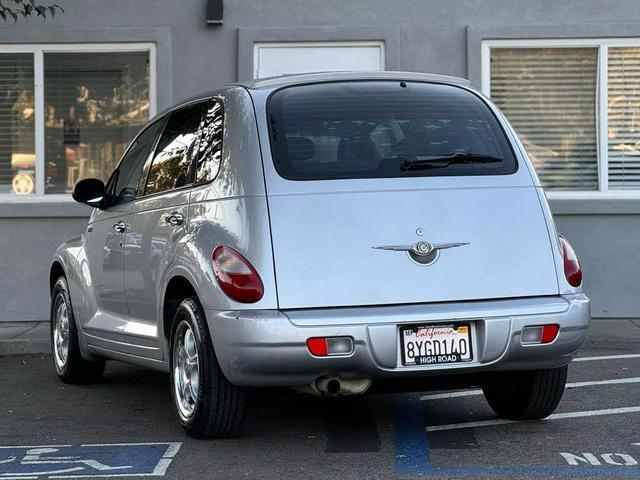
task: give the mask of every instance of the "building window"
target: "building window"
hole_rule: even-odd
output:
[[[0,193],[30,193],[34,191],[35,185],[35,159],[34,68],[33,55],[26,53],[0,53]]]
[[[607,153],[608,157],[608,187],[613,190],[624,189],[640,189],[640,47],[609,47],[608,52],[608,83],[607,87],[608,109]]]
[[[254,78],[262,78],[287,74],[293,74],[315,72],[355,70],[366,71],[385,70],[385,58],[384,41],[349,41],[347,42],[272,42],[254,44]]]
[[[88,45],[64,45],[0,46],[0,181],[0,194],[68,194],[79,179],[90,177],[102,178],[105,182],[131,139],[154,113],[155,107],[152,92],[155,80],[152,65],[155,65],[153,46],[148,44]]]
[[[625,189],[640,192],[640,41],[595,39],[591,40],[498,40],[483,42],[483,89],[501,109],[516,130],[545,188],[550,191],[593,192],[595,196],[607,192],[622,194]]]

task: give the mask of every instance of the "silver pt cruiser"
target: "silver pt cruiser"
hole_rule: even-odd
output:
[[[109,358],[170,372],[171,393],[180,422],[188,434],[199,437],[221,437],[237,433],[243,417],[245,387],[287,386],[322,395],[362,394],[371,387],[388,385],[415,390],[480,386],[497,416],[512,419],[541,419],[554,411],[562,395],[569,362],[584,342],[590,319],[589,300],[581,291],[582,273],[571,245],[557,233],[542,188],[520,142],[500,111],[463,79],[412,73],[377,72],[297,75],[235,84],[177,105],[151,120],[132,142],[106,185],[96,178],[79,181],[72,196],[94,208],[85,233],[60,245],[50,268],[52,341],[56,374],[67,383],[99,379]]]

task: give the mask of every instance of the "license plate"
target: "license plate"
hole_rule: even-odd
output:
[[[404,366],[415,366],[469,362],[473,360],[471,337],[471,328],[469,323],[455,323],[457,324],[434,325],[404,326],[400,328],[400,334],[402,349],[402,360]]]

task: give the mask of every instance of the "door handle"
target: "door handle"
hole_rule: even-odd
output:
[[[176,226],[181,225],[184,221],[184,215],[180,213],[176,212],[174,212],[169,215],[165,217],[165,222],[172,226]]]
[[[119,221],[119,222],[114,224],[113,227],[114,231],[118,233],[123,233],[126,231],[127,225],[123,221]]]

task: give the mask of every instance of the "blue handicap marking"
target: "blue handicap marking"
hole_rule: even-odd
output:
[[[0,479],[75,478],[93,476],[103,477],[132,475],[139,476],[163,476],[180,448],[181,443],[131,443],[127,444],[103,444],[0,447]]]
[[[516,475],[542,478],[554,476],[575,476],[579,478],[590,475],[608,478],[615,476],[625,476],[640,478],[640,468],[636,467],[592,466],[565,466],[551,465],[547,466],[525,465],[500,465],[498,458],[495,466],[472,466],[455,464],[444,466],[434,465],[431,460],[429,450],[428,438],[420,394],[411,394],[394,395],[395,425],[395,470],[397,474],[420,475],[428,475],[433,478],[442,475],[454,476],[481,475]],[[628,463],[628,465],[637,465],[637,463]]]
[[[396,449],[396,472],[401,473],[425,473],[431,470],[426,432],[419,394],[409,394],[395,395]]]

